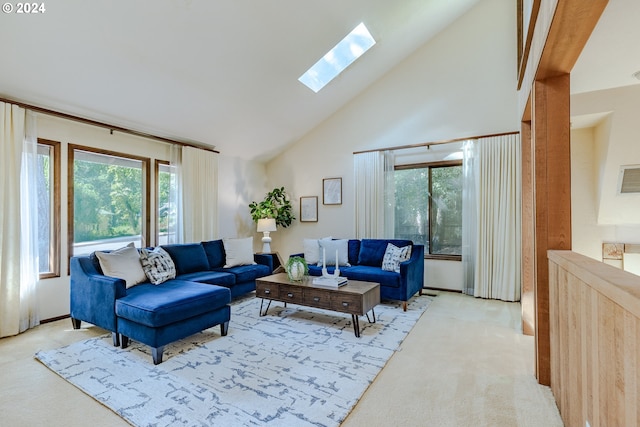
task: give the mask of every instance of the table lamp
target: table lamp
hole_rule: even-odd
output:
[[[272,240],[270,236],[270,231],[276,231],[276,222],[274,218],[265,218],[263,219],[259,219],[257,225],[257,231],[263,233],[263,237],[262,240],[263,244],[263,248],[262,253],[271,253],[270,244]]]

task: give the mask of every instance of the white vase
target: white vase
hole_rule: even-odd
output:
[[[295,261],[288,266],[287,273],[290,280],[295,281],[301,281],[304,277],[305,272],[305,268],[304,264],[300,261]]]

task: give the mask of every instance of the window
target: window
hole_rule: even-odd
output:
[[[376,43],[364,23],[361,23],[302,75],[298,80],[304,84],[316,93],[332,80],[345,69],[368,50]]]
[[[175,204],[171,200],[171,195],[176,193],[176,184],[175,167],[164,161],[156,161],[156,167],[156,238],[157,246],[174,242],[175,240],[171,238],[171,233],[175,233],[175,223],[177,219],[177,213]]]
[[[60,268],[60,146],[60,142],[38,139],[38,174],[37,178],[38,218],[38,235],[39,267],[40,279],[58,277]]]
[[[432,258],[460,260],[462,244],[462,166],[460,161],[428,164],[397,166],[394,174],[395,182],[395,238],[408,239],[425,245],[425,257]]]
[[[70,145],[69,149],[70,181],[69,198],[72,204],[69,210],[70,255],[86,254],[96,250],[115,249],[123,246],[133,241],[137,247],[145,246],[148,240],[149,218],[148,212],[149,198],[147,187],[149,180],[149,159],[141,158],[123,154]]]

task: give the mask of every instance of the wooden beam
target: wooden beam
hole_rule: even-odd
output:
[[[570,73],[602,14],[609,0],[558,0],[557,5],[535,77],[536,80],[543,80],[552,77]]]
[[[534,166],[533,183],[535,222],[535,287],[534,292],[536,309],[535,342],[536,346],[537,378],[541,384],[550,385],[551,376],[550,361],[549,309],[549,276],[547,254],[548,249],[571,249],[571,201],[570,112],[569,106],[570,90],[570,81],[569,74],[558,76],[535,82],[533,90],[532,125],[533,154]]]
[[[521,295],[522,327],[524,335],[535,335],[535,310],[534,306],[535,274],[535,230],[533,174],[533,146],[530,121],[522,122],[521,130],[522,178],[522,241],[521,264],[522,268],[521,279]]]

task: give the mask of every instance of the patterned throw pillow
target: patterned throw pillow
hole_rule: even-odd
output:
[[[389,271],[400,272],[400,263],[406,261],[410,259],[411,255],[412,246],[408,245],[400,248],[390,243],[388,243],[384,256],[382,266],[382,270]]]
[[[157,285],[176,277],[176,268],[174,263],[169,254],[159,246],[152,251],[145,249],[141,249],[140,254],[140,262],[144,271],[150,282]]]

